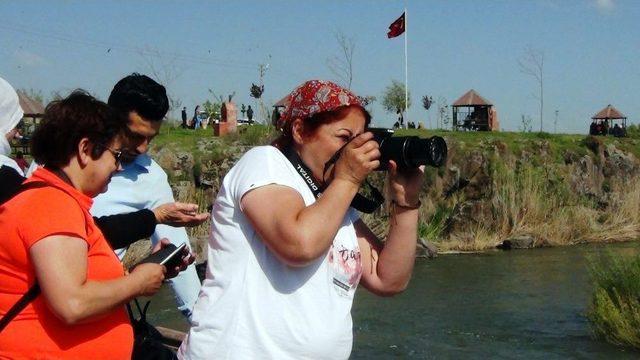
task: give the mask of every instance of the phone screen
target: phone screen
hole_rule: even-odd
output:
[[[168,263],[173,261],[182,256],[183,251],[186,247],[186,243],[184,243],[179,246],[172,252],[165,257],[165,258],[161,260],[159,264],[161,265],[165,265]]]

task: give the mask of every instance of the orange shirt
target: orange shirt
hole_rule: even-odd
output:
[[[53,235],[66,235],[84,239],[88,245],[87,280],[108,280],[124,276],[123,267],[101,232],[96,226],[89,212],[92,202],[91,198],[81,193],[46,169],[38,169],[28,181],[44,181],[51,186],[26,190],[0,206],[0,315],[4,315],[35,282],[34,266],[29,255],[29,248],[41,239]],[[87,323],[69,326],[60,321],[49,309],[44,296],[40,293],[0,334],[0,358],[21,359],[46,358],[103,359],[130,359],[133,345],[133,332],[124,305]]]

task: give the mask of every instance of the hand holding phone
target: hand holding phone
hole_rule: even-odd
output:
[[[164,247],[158,251],[151,254],[136,265],[144,263],[154,263],[158,264],[163,265],[168,269],[172,269],[182,263],[182,259],[185,254],[184,251],[186,248],[186,243],[184,243],[179,246],[173,244],[169,244]]]

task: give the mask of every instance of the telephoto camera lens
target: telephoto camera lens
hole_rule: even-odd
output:
[[[400,169],[405,169],[416,168],[422,165],[428,165],[434,167],[442,166],[445,162],[447,157],[447,145],[443,138],[436,136],[428,138],[420,138],[416,136],[392,137],[394,130],[382,128],[373,128],[368,130],[374,133],[374,138],[379,144],[381,155],[381,166],[376,170],[387,170],[387,165],[389,160],[394,160]]]

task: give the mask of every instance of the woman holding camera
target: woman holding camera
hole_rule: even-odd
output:
[[[32,154],[37,162],[43,165],[23,185],[21,192],[0,206],[0,232],[3,236],[0,246],[0,314],[4,315],[37,283],[42,292],[13,318],[0,333],[0,358],[24,359],[31,358],[130,359],[133,345],[133,332],[123,305],[134,297],[151,295],[158,291],[165,276],[165,267],[155,264],[145,264],[138,266],[126,277],[120,262],[100,231],[96,226],[89,212],[93,197],[105,191],[112,175],[121,168],[120,163],[122,152],[121,137],[126,127],[126,120],[105,104],[85,93],[77,91],[66,98],[49,104],[39,127],[33,135]]]
[[[355,95],[331,82],[312,80],[303,84],[290,94],[290,103],[282,117],[283,135],[270,146],[257,147],[246,153],[225,177],[213,209],[207,276],[194,310],[193,325],[178,354],[183,359],[217,358],[344,359],[349,357],[352,345],[352,321],[350,313],[354,293],[359,282],[376,295],[389,296],[403,291],[409,282],[414,262],[417,233],[419,194],[423,177],[423,168],[399,172],[395,162],[389,162],[389,199],[394,203],[387,240],[383,245],[349,205],[367,176],[380,165],[380,153],[371,133],[365,131],[371,118]]]

